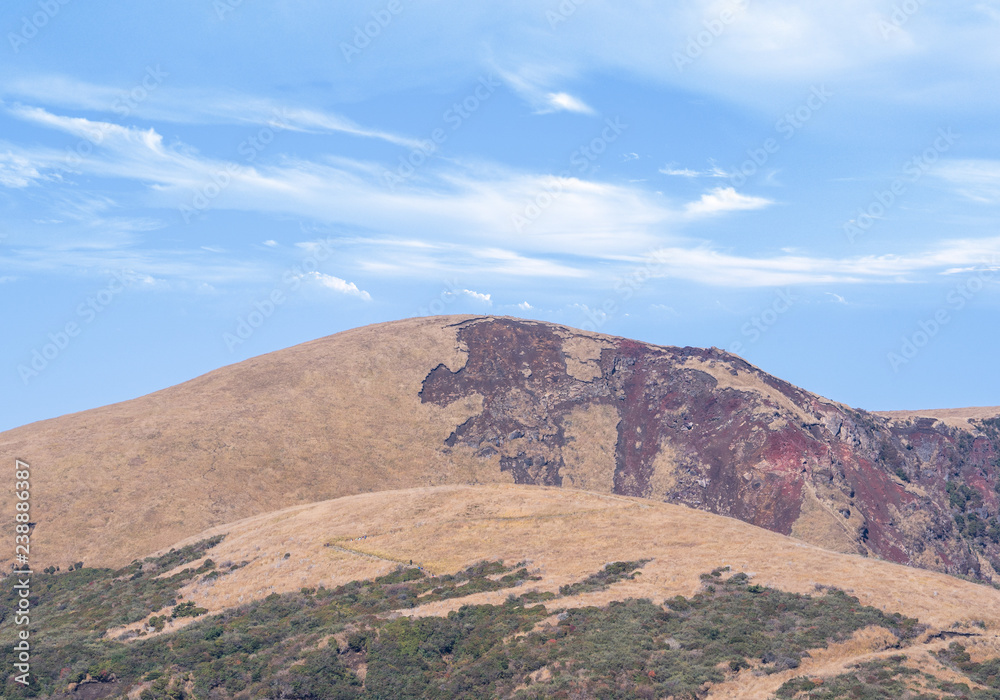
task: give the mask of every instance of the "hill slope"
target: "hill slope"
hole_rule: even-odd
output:
[[[994,589],[938,573],[825,550],[725,517],[646,500],[548,487],[494,485],[421,488],[359,495],[287,509],[220,526],[117,572],[89,569],[38,578],[34,585],[41,644],[37,669],[51,689],[69,688],[66,698],[100,697],[167,683],[193,682],[199,697],[265,697],[288,685],[290,697],[599,697],[611,682],[621,697],[765,698],[782,688],[833,687],[866,678],[868,694],[850,693],[849,697],[904,697],[900,683],[927,690],[953,683],[990,683],[1000,650],[1000,597]],[[300,690],[341,678],[341,693]],[[129,622],[98,640],[92,631],[106,629],[111,618]],[[391,678],[410,675],[415,685],[395,688]],[[854,671],[856,663],[875,664],[880,673]],[[7,605],[17,595],[2,583],[0,590]],[[87,672],[101,682],[75,686]],[[957,638],[964,650],[948,649]]]
[[[997,482],[1000,419],[978,418],[962,426],[928,417],[892,419],[852,409],[799,389],[717,349],[660,347],[539,322],[469,316],[414,319],[356,329],[223,368],[193,381],[128,402],[38,423],[0,434],[3,451],[32,463],[36,564],[75,562],[118,564],[220,523],[295,505],[361,492],[441,484],[506,482],[572,487],[686,504],[846,552],[859,552],[942,571],[992,576],[991,559],[1000,564]],[[0,507],[11,509],[9,493],[2,494]]]
[[[175,544],[175,550],[222,534],[226,537],[207,554],[216,562],[247,562],[228,574],[184,587],[184,597],[213,612],[267,596],[321,585],[332,588],[352,580],[382,576],[411,561],[431,575],[452,574],[483,560],[528,561],[530,570],[542,577],[530,587],[555,592],[613,561],[651,559],[638,578],[618,583],[609,591],[561,599],[560,605],[602,603],[623,598],[688,596],[699,590],[701,574],[722,566],[752,574],[754,582],[798,593],[814,592],[817,584],[848,589],[865,604],[915,617],[937,628],[967,627],[973,620],[987,621],[989,629],[1000,629],[1000,594],[993,588],[935,572],[828,550],[727,518],[671,504],[566,489],[510,485],[429,487],[363,494],[285,509],[212,528]],[[502,602],[509,590],[416,607],[415,614],[441,614],[469,602]],[[198,567],[202,559],[184,566]]]

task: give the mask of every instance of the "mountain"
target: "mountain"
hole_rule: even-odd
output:
[[[727,516],[824,547],[945,572],[990,579],[1000,567],[1000,525],[997,521],[1000,419],[992,408],[966,414],[881,415],[851,408],[800,389],[718,349],[662,347],[546,323],[502,317],[450,316],[406,320],[356,329],[226,367],[186,383],[127,402],[28,425],[0,434],[3,451],[31,463],[34,566],[73,562],[119,565],[216,525],[293,506],[365,492],[449,484],[515,483],[566,487],[681,504]],[[12,494],[3,491],[0,506],[12,512]]]

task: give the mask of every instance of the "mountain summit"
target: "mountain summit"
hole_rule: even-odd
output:
[[[1000,418],[997,411],[881,415],[851,408],[800,389],[718,349],[663,347],[547,323],[503,317],[454,316],[413,319],[358,328],[220,369],[189,382],[127,402],[28,425],[0,434],[0,446],[32,464],[36,547],[39,563],[87,562],[118,565],[216,525],[283,508],[356,493],[447,484],[506,482],[566,487],[677,503],[724,515],[838,551],[877,556],[898,563],[991,579],[1000,568],[1000,524],[997,520],[1000,461]],[[13,508],[6,493],[0,507]]]

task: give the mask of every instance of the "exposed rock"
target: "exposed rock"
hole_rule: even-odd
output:
[[[484,457],[500,453],[500,470],[510,472],[517,483],[585,488],[679,503],[726,515],[784,534],[794,534],[822,546],[955,573],[978,575],[981,567],[974,549],[993,559],[1000,551],[987,532],[997,513],[997,424],[966,430],[927,418],[899,423],[829,401],[779,380],[735,356],[716,349],[658,347],[625,339],[602,338],[600,342],[548,324],[505,319],[473,319],[459,325],[458,338],[468,353],[467,363],[455,372],[440,364],[424,380],[420,400],[444,406],[474,396],[482,397],[482,412],[457,425],[444,443],[471,446]],[[950,480],[974,488],[972,518],[980,520],[985,536],[961,533],[945,484]],[[578,427],[584,416],[591,418],[586,436]],[[614,422],[613,454],[607,440]]]

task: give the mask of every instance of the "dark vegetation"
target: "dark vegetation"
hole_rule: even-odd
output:
[[[992,659],[978,663],[972,661],[964,646],[957,642],[953,642],[948,649],[938,653],[938,658],[945,664],[963,673],[974,681],[991,689],[996,692],[974,696],[971,694],[967,697],[1000,698],[1000,659]]]
[[[941,697],[937,694],[927,694],[914,691],[911,683],[917,677],[925,675],[914,669],[904,666],[905,656],[895,656],[855,665],[850,671],[830,679],[811,679],[802,677],[791,680],[782,685],[776,694],[778,698],[802,700],[831,700],[839,698],[856,698],[860,700],[934,700]]]
[[[985,512],[981,495],[974,489],[965,484],[949,481],[946,485],[946,489],[949,499],[949,504],[953,511],[955,524],[959,532],[976,542],[983,545],[987,540],[995,544],[1000,544],[1000,523],[995,515],[991,515]]]
[[[451,576],[429,576],[417,568],[403,567],[377,579],[277,595],[209,617],[194,601],[176,601],[176,589],[196,576],[223,575],[233,567],[206,562],[160,580],[155,575],[201,558],[216,542],[209,541],[117,570],[85,569],[35,576],[33,595],[33,685],[26,688],[7,680],[4,697],[44,697],[65,692],[71,682],[119,697],[143,683],[142,698],[441,698],[618,698],[701,697],[707,684],[721,681],[752,665],[759,674],[797,667],[808,650],[824,646],[872,624],[890,629],[904,645],[923,629],[916,620],[883,613],[834,588],[816,596],[792,594],[751,584],[747,575],[719,569],[703,576],[702,591],[689,598],[679,596],[658,604],[644,598],[564,611],[536,604],[537,594],[516,595],[516,589],[535,579],[523,565],[484,562]],[[511,592],[501,605],[466,605],[444,617],[405,618],[394,613],[426,602],[509,588]],[[646,562],[613,562],[580,582],[562,588],[565,595],[598,590],[635,575]],[[102,634],[109,627],[147,618],[154,628],[181,617],[199,618],[184,628],[145,638],[110,640]],[[11,625],[0,630],[0,652],[9,658],[13,641]],[[10,579],[0,589],[4,606],[14,603]]]
[[[894,656],[856,665],[848,672],[829,679],[796,678],[783,684],[777,693],[777,698],[803,700],[831,700],[843,698],[866,700],[935,700],[942,697],[964,698],[970,700],[1000,700],[1000,684],[997,677],[1000,672],[1000,658],[981,663],[972,663],[962,644],[952,643],[948,649],[939,653],[938,657],[945,665],[963,673],[974,682],[986,688],[974,687],[970,684],[942,681],[907,664],[904,656]]]
[[[632,562],[616,562],[608,564],[600,571],[590,575],[582,581],[572,584],[561,586],[559,591],[562,596],[569,596],[589,592],[605,590],[611,585],[625,579],[632,579],[637,575],[637,571],[651,560],[646,559]]]

